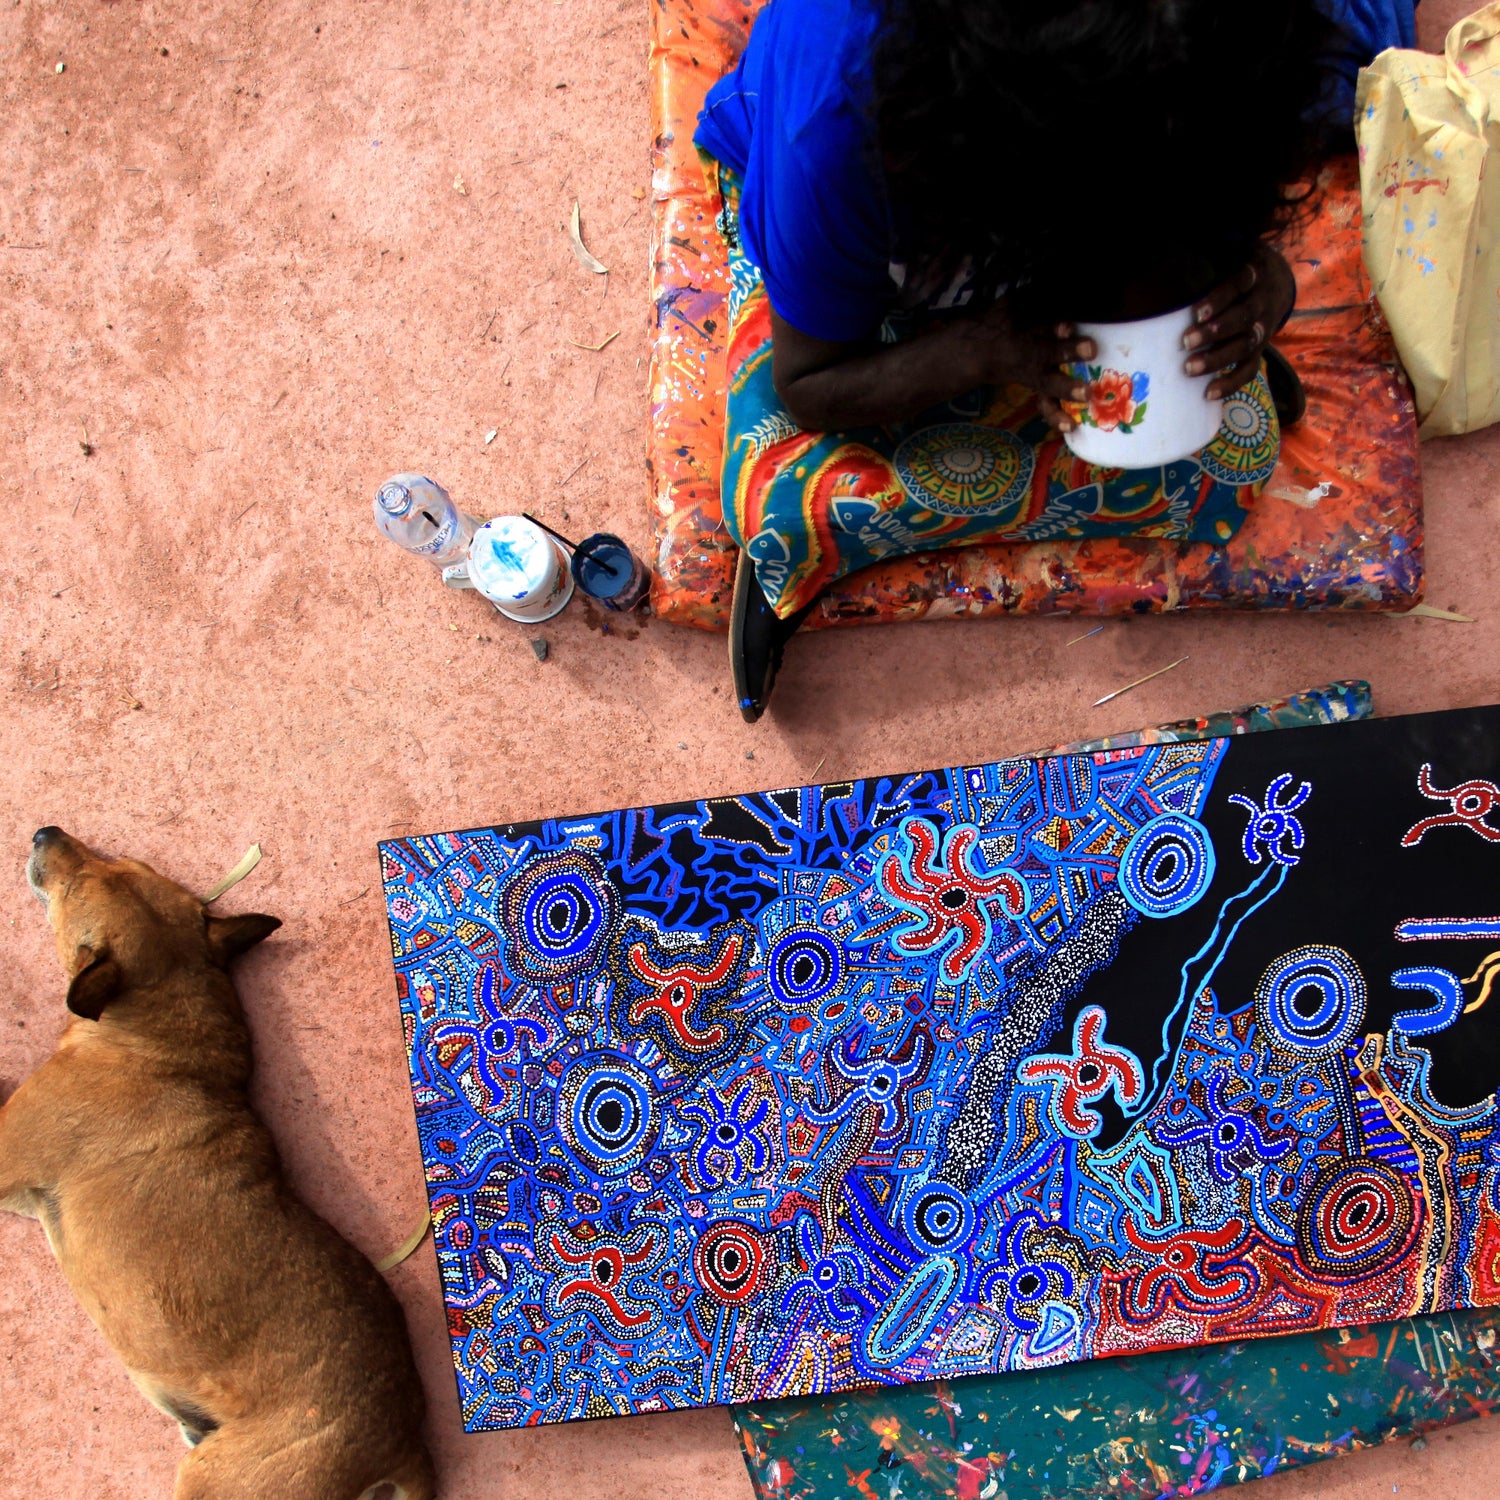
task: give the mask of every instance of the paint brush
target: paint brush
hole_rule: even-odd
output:
[[[571,551],[575,551],[578,545],[571,541],[529,512],[523,512],[523,516],[532,522]]]
[[[1139,686],[1176,668],[1189,659],[1187,654],[1175,661],[1101,697],[1092,706],[1102,706]]]
[[[1071,639],[1064,644],[1069,646],[1100,632],[1106,627],[1102,624]]]

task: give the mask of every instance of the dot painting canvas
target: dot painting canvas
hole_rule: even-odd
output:
[[[380,846],[390,930],[463,1422],[475,1431],[999,1371],[1500,1302],[1500,708],[969,766],[394,840]]]

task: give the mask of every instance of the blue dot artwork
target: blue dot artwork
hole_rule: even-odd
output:
[[[1500,846],[1461,796],[1500,771],[1500,710],[1484,709],[1262,735],[980,764],[392,840],[380,847],[396,981],[464,1427],[476,1431],[915,1382],[1500,1303],[1500,997]]]

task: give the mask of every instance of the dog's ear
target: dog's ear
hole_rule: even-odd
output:
[[[280,919],[260,913],[246,913],[225,917],[207,914],[207,937],[211,957],[222,967],[267,937],[282,925]]]
[[[74,976],[70,983],[66,1001],[68,1009],[77,1016],[94,1021],[98,1020],[106,1006],[119,995],[124,977],[119,966],[106,950],[87,949],[89,960]]]

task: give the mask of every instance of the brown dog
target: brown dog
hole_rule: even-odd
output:
[[[68,984],[69,1021],[57,1051],[0,1109],[0,1207],[37,1217],[74,1292],[149,1400],[178,1421],[193,1450],[179,1466],[174,1500],[431,1500],[435,1479],[422,1436],[424,1401],[399,1305],[373,1266],[294,1196],[282,1177],[273,1141],[250,1107],[251,1039],[227,970],[233,959],[281,925],[267,915],[215,916],[196,897],[137,861],[104,859],[55,827],[37,832],[27,875],[47,907]]]

